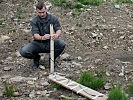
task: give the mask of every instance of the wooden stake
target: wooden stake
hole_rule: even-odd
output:
[[[84,86],[76,82],[64,77],[59,75],[56,73],[49,75],[49,79],[52,81],[57,83],[58,84],[62,85],[62,86],[67,88],[68,89],[69,89],[74,92],[76,92],[76,93],[81,95],[84,96],[90,100],[107,100],[107,96],[101,93],[90,88]]]
[[[53,26],[54,25],[50,24],[50,37],[51,35],[50,42],[50,73],[53,73],[54,71],[54,40],[52,39],[53,33]]]

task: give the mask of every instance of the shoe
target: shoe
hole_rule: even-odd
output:
[[[32,68],[34,68],[34,69],[39,67],[40,63],[39,60],[40,62],[40,55],[37,55],[33,60]]]

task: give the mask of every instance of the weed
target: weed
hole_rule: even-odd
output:
[[[81,11],[77,9],[73,11],[72,14],[73,17],[79,16],[81,13]]]
[[[118,87],[113,87],[111,91],[109,93],[108,100],[129,100],[128,96],[126,96],[126,95],[122,90],[121,88],[117,86]]]
[[[98,77],[94,76],[91,72],[86,71],[82,73],[78,81],[78,83],[82,84],[83,85],[96,90],[102,88],[104,86],[105,82],[105,81],[102,77]]]
[[[67,0],[52,0],[55,5],[60,6],[66,8],[73,8],[74,6],[72,2],[73,1]]]
[[[4,20],[2,18],[0,21],[0,27],[5,27],[5,25],[6,25]]]
[[[5,84],[5,88],[3,94],[8,97],[14,96],[15,89],[14,89],[12,85],[7,84],[6,86]]]
[[[116,3],[126,3],[133,4],[133,1],[131,0],[116,0]]]
[[[128,84],[128,92],[129,96],[133,97],[133,84],[132,82],[129,86]]]
[[[78,0],[79,2],[85,5],[96,5],[96,6],[100,5],[103,1],[104,0]]]
[[[78,2],[76,2],[74,6],[74,8],[79,9],[84,8],[84,5],[82,3]]]
[[[76,25],[76,26],[81,27],[82,27],[82,23],[81,22],[77,22]]]
[[[50,86],[53,88],[61,89],[62,86],[54,82],[52,82]]]

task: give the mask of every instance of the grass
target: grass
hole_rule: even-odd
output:
[[[85,5],[93,5],[97,6],[101,4],[103,1],[104,0],[52,0],[52,1],[55,5],[67,8],[76,8],[77,9],[84,8]]]
[[[111,88],[113,89],[109,92],[108,99],[106,100],[129,100],[128,96],[123,92],[121,88],[117,86],[118,87]]]
[[[80,2],[76,2],[74,5],[74,8],[79,9],[84,8],[84,5],[81,3]]]
[[[116,3],[126,3],[133,4],[133,0],[116,0]]]
[[[79,2],[85,5],[93,5],[98,6],[104,1],[102,0],[78,0]]]
[[[6,86],[5,84],[5,90],[4,88],[3,94],[8,97],[10,97],[14,96],[15,89],[14,88],[12,85],[7,84]]]
[[[3,27],[1,28],[5,27],[6,23],[5,25],[5,21],[6,20],[2,19],[0,21],[0,27]]]
[[[132,82],[129,86],[128,84],[128,92],[129,96],[133,97],[133,84]]]
[[[52,1],[55,5],[60,6],[66,8],[73,8],[74,6],[72,2],[73,1],[67,0],[52,0]]]
[[[105,83],[105,79],[104,81],[103,77],[98,77],[94,76],[91,72],[86,71],[81,74],[79,79],[78,82],[79,83],[87,87],[91,88],[95,90],[102,88],[103,88],[103,87]]]
[[[53,82],[49,85],[53,88],[60,89],[62,88],[62,86],[54,82]]]

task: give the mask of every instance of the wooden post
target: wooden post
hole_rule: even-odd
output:
[[[53,33],[53,26],[54,25],[50,24],[50,37],[51,35],[50,42],[50,73],[53,73],[54,71],[54,40],[52,39]]]

